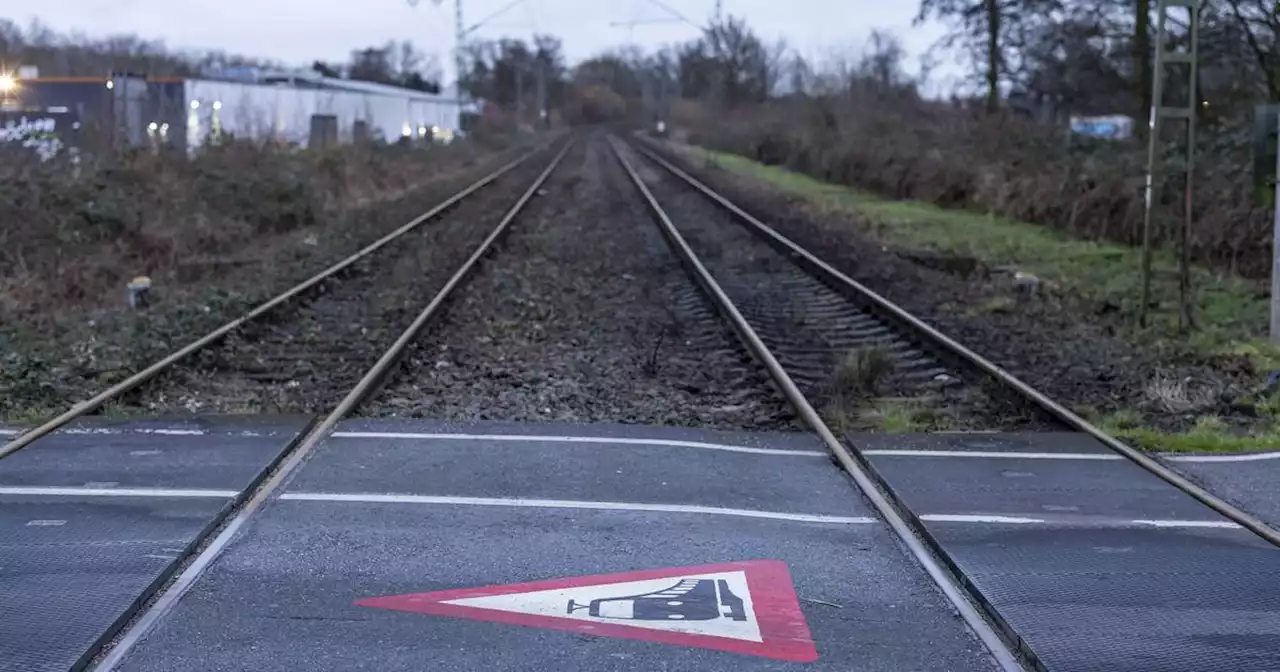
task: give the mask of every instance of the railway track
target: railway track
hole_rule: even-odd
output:
[[[477,209],[472,200],[504,178],[519,177],[537,157],[548,152],[554,140],[506,163],[412,220],[334,264],[116,384],[72,406],[69,410],[0,446],[0,459],[12,455],[69,423],[113,403],[170,410],[181,406],[193,411],[203,407],[202,394],[227,386],[237,387],[238,408],[214,410],[255,410],[289,403],[276,389],[283,388],[285,395],[303,390],[302,379],[312,382],[336,375],[341,385],[350,386],[368,362],[369,345],[370,324],[376,338],[390,336],[412,311],[407,304],[369,301],[390,279],[422,286],[415,273],[421,269],[431,280],[447,282],[443,268],[424,268],[404,253],[405,242],[416,243],[416,251],[441,239],[419,235],[424,226],[449,213],[467,217],[450,217],[444,237],[450,246],[462,246],[477,229],[471,220],[497,205],[489,201]],[[326,385],[327,393],[303,405],[313,408],[339,397],[349,388]],[[540,186],[573,142],[569,139],[534,181]],[[348,322],[357,333],[330,333],[324,326]],[[522,209],[537,189],[532,186],[518,202]],[[387,263],[386,255],[400,250],[399,263]],[[463,213],[452,213],[465,203]]]
[[[1023,669],[1020,657],[1029,657],[1027,665],[1042,667],[1011,626],[964,575],[917,515],[895,495],[893,487],[852,442],[836,436],[809,396],[822,390],[816,370],[833,364],[832,355],[847,345],[863,346],[853,333],[866,334],[889,344],[895,367],[910,380],[912,371],[925,371],[918,379],[936,375],[940,361],[956,363],[940,373],[950,376],[965,368],[970,385],[973,372],[987,377],[987,390],[993,384],[1059,426],[1087,434],[1209,508],[1278,547],[1280,535],[1265,522],[1216,496],[1153,458],[1117,440],[971,350],[958,343],[823,262],[696,179],[643,140],[625,141],[610,139],[615,153],[676,253],[720,315],[731,325],[746,348],[767,372],[805,424],[823,439],[836,462],[844,469],[1005,670]],[[690,198],[702,199],[727,216],[673,219],[664,203],[680,200],[686,214]],[[799,319],[769,301],[770,296],[799,297]],[[720,253],[732,244],[753,247],[753,253],[737,249],[736,261]],[[848,341],[832,341],[822,335],[843,327]],[[817,336],[806,342],[787,334],[815,332]],[[776,270],[763,279],[750,277],[761,268]],[[672,183],[684,188],[672,194]],[[797,357],[797,350],[812,358]]]
[[[698,328],[681,336],[685,345],[723,354],[724,342],[713,323],[728,327],[766,375],[737,375],[744,387],[772,383],[801,424],[813,432],[1004,670],[1023,670],[1022,652],[1011,629],[974,592],[919,520],[859,450],[840,436],[841,401],[855,375],[840,372],[877,366],[866,352],[882,358],[887,370],[875,376],[875,393],[928,399],[1015,420],[998,429],[1028,429],[1054,424],[1085,432],[1240,525],[1279,546],[1280,537],[1265,524],[1098,430],[1008,374],[820,261],[704,185],[652,147],[611,138],[608,145],[673,255],[701,293],[686,285],[666,288],[674,309]],[[132,394],[135,405],[167,404],[174,395],[232,387],[256,408],[301,407],[322,414],[254,490],[245,494],[217,532],[209,537],[98,663],[97,669],[111,669],[164,618],[251,518],[270,500],[337,426],[375,398],[409,356],[421,359],[408,368],[413,379],[433,364],[417,349],[428,326],[434,323],[543,188],[575,143],[571,137],[543,164],[522,156],[377,242],[124,381],[0,447],[2,459],[108,402]],[[459,264],[426,268],[417,251],[438,244],[471,253]],[[504,177],[527,187],[514,199],[501,194],[473,201],[469,198]],[[323,383],[325,391],[302,402],[263,398],[270,391],[316,388]],[[392,282],[418,288],[407,296],[380,302],[377,295]],[[448,211],[451,218],[433,238],[418,229]],[[504,200],[512,203],[491,227],[486,215]],[[198,396],[178,397],[178,405],[202,407]],[[325,329],[333,323],[351,325],[340,332]]]
[[[481,241],[490,226],[542,168],[537,161],[526,161],[425,226],[406,233],[393,248],[361,259],[340,278],[323,283],[309,300],[293,303],[233,333],[215,347],[208,348],[130,394],[121,405],[153,414],[174,411],[204,413],[321,413],[332,408],[419,309],[422,295],[443,284],[460,260]]]

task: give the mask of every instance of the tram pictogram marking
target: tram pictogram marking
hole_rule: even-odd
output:
[[[817,654],[785,564],[772,559],[648,570],[516,584],[368,598],[355,602],[358,606],[567,631],[591,635],[658,642],[801,662],[817,660]]]

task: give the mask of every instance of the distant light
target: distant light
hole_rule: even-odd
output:
[[[407,137],[412,136],[412,127],[407,123],[402,126],[402,136]]]
[[[159,126],[157,122],[151,122],[148,126],[148,130],[153,132],[157,130],[158,130]]]
[[[213,109],[216,110],[220,110],[222,107],[222,103],[219,101],[215,101],[213,104]]]
[[[108,80],[105,84],[107,89],[110,90],[114,89],[114,82],[110,80]]]
[[[18,84],[16,79],[11,75],[0,75],[0,92],[9,92],[17,88]]]
[[[424,137],[426,135],[427,129],[425,125],[420,125],[418,128],[418,134],[420,137]]]
[[[201,103],[197,100],[193,100],[190,104],[191,109],[195,110],[199,108]]]
[[[162,133],[166,133],[169,129],[170,125],[167,123],[165,123],[161,125],[160,129]]]

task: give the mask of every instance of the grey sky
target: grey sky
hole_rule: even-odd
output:
[[[36,17],[59,31],[79,30],[96,37],[110,33],[136,33],[145,38],[162,39],[171,47],[214,48],[301,64],[317,59],[345,59],[352,48],[383,43],[390,39],[411,39],[441,60],[449,73],[453,27],[453,0],[437,5],[424,0],[414,9],[404,0],[364,0],[360,2],[327,2],[323,0],[219,0],[215,2],[176,2],[172,0],[44,0],[38,3],[0,0],[0,15],[25,23]],[[919,3],[911,0],[724,0],[724,12],[745,17],[753,28],[769,39],[781,37],[806,55],[819,57],[833,52],[855,54],[860,52],[872,28],[885,28],[900,34],[911,54],[919,54],[941,35],[938,25],[910,26]],[[665,17],[663,11],[644,0],[527,0],[474,32],[476,37],[526,36],[536,31],[560,35],[571,61],[632,41],[645,47],[684,40],[696,35],[693,28],[679,23],[640,24],[631,29],[609,25],[614,22]],[[714,0],[665,0],[695,23],[702,23],[713,12]],[[511,0],[465,0],[465,21],[469,25],[502,8]]]

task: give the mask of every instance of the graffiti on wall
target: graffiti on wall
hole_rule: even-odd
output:
[[[51,160],[66,148],[60,133],[59,120],[52,115],[7,114],[0,117],[0,143],[19,145],[32,151],[43,161]]]

